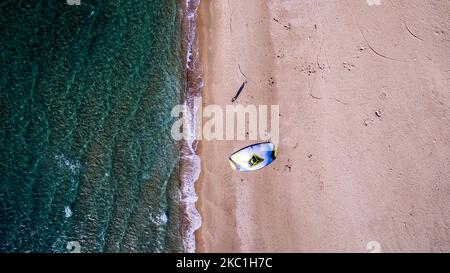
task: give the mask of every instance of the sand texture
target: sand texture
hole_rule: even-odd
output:
[[[333,1],[311,0],[244,0],[203,0],[199,12],[199,32],[205,87],[202,92],[204,105],[214,104],[226,106],[245,79],[241,71],[247,76],[248,83],[237,102],[244,105],[277,104],[280,109],[280,140],[278,158],[273,164],[258,172],[242,173],[231,170],[227,158],[233,151],[257,141],[201,141],[202,173],[196,188],[199,196],[198,208],[202,216],[202,226],[197,233],[197,252],[370,252],[366,248],[369,241],[378,241],[382,252],[450,252],[450,2],[413,0],[390,1],[382,0],[380,5],[370,5],[364,0]]]

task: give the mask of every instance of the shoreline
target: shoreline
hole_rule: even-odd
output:
[[[185,65],[186,72],[185,77],[185,83],[183,95],[183,102],[187,109],[188,116],[182,116],[185,120],[183,124],[187,124],[191,127],[184,129],[195,133],[196,123],[196,118],[195,99],[201,96],[201,89],[203,85],[202,72],[200,67],[199,50],[197,35],[197,24],[196,20],[198,7],[200,0],[185,0],[183,7],[182,29],[183,35],[182,45],[183,45],[182,51],[186,54]],[[179,176],[181,181],[180,196],[180,205],[183,209],[183,216],[181,226],[184,252],[195,252],[196,247],[195,236],[195,232],[201,225],[201,218],[196,206],[197,196],[195,188],[196,183],[200,174],[201,160],[197,151],[197,140],[186,139],[181,143],[181,156]]]
[[[202,224],[195,234],[197,252],[448,252],[450,248],[450,217],[447,212],[450,207],[449,189],[450,141],[450,113],[445,106],[450,104],[450,96],[446,90],[445,73],[450,67],[448,33],[441,31],[450,28],[450,20],[444,16],[450,9],[450,4],[440,3],[439,9],[429,3],[408,3],[396,6],[390,2],[370,6],[364,1],[330,1],[315,3],[304,1],[269,2],[254,0],[244,1],[212,1],[202,0],[198,13],[198,33],[204,84],[202,95],[204,104],[227,105],[244,79],[239,70],[239,65],[248,78],[248,84],[237,102],[244,105],[280,104],[280,139],[278,158],[273,164],[257,172],[241,173],[231,170],[227,162],[229,154],[254,141],[200,141],[197,152],[202,159],[200,176],[195,186],[199,199],[196,206],[202,217]],[[372,250],[373,242],[380,247]]]

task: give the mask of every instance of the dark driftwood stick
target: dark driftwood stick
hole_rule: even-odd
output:
[[[234,102],[238,97],[244,88],[246,83],[246,81],[244,81],[237,92],[235,96],[232,98],[232,102]]]

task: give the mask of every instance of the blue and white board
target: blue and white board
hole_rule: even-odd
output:
[[[274,144],[267,142],[265,143],[260,143],[248,146],[239,150],[231,155],[229,159],[230,164],[233,169],[244,172],[253,171],[258,170],[268,165],[273,162],[276,158],[277,154],[277,150]]]

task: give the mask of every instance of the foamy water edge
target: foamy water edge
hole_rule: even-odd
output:
[[[201,70],[196,25],[197,10],[201,0],[185,0],[185,12],[183,20],[183,24],[187,28],[185,32],[186,54],[186,76],[187,82],[185,86],[184,95],[186,108],[190,112],[184,118],[189,126],[188,130],[190,136],[183,145],[181,152],[181,165],[180,178],[182,182],[181,195],[181,204],[184,209],[186,219],[186,226],[183,225],[184,231],[183,246],[185,252],[195,252],[196,247],[195,232],[201,225],[201,217],[196,207],[196,203],[198,199],[195,189],[195,183],[199,177],[201,169],[201,160],[196,152],[197,148],[196,133],[196,116],[197,110],[194,101],[202,96],[200,91],[203,86],[202,74]]]

